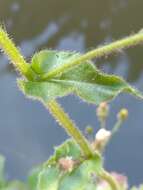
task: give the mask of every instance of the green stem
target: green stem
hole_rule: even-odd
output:
[[[104,169],[100,175],[101,178],[107,182],[110,186],[112,190],[120,190],[120,185],[118,183],[111,174],[110,174],[106,171]]]
[[[66,114],[61,106],[54,100],[53,100],[49,102],[48,102],[46,106],[47,106],[49,110],[54,117],[59,123],[66,131],[71,137],[72,135],[72,137],[80,147],[83,152],[84,156],[87,158],[92,157],[93,155],[93,153],[88,142],[82,134],[71,120],[68,115],[69,114]]]
[[[64,128],[75,140],[79,145],[81,148],[83,152],[86,157],[89,157],[93,155],[92,151],[87,141],[81,133],[70,119],[68,115],[67,115],[56,101],[52,101],[48,103],[48,105],[49,109],[52,114],[59,122]],[[35,80],[37,76],[31,69],[29,64],[25,61],[24,57],[23,57],[18,49],[12,41],[8,36],[8,34],[3,30],[1,26],[0,27],[0,45],[1,47],[8,56],[20,73],[30,80]]]
[[[123,120],[119,119],[118,119],[113,128],[111,132],[111,136],[109,140],[108,138],[108,140],[104,146],[104,148],[103,146],[100,152],[101,153],[103,153],[106,147],[110,141],[112,137],[116,134],[122,125],[123,124]]]
[[[105,120],[101,120],[100,123],[100,128],[104,128],[105,130],[106,126],[106,120],[104,119]]]
[[[116,133],[117,133],[121,126],[122,126],[123,122],[123,120],[119,119],[118,119],[115,125],[112,130],[112,136]]]
[[[143,42],[143,33],[140,32],[136,34],[125,38],[104,46],[88,52],[80,56],[74,60],[66,63],[66,64],[60,66],[49,72],[44,75],[43,75],[42,79],[45,80],[49,79],[62,73],[78,65],[94,58],[98,58],[111,54],[115,52],[119,52],[119,51],[129,47],[132,46],[139,44]]]
[[[0,26],[0,46],[3,50],[8,56],[9,58],[12,62],[18,71],[23,75],[30,80],[33,80],[36,76],[34,72],[30,69],[30,66],[25,60],[21,54],[19,50],[15,45],[13,42],[8,36],[7,32]]]

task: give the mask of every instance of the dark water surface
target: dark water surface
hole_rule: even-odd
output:
[[[19,0],[0,0],[0,20],[5,24],[8,31],[20,48],[28,60],[35,51],[45,48],[49,48],[63,50],[74,50],[84,52],[104,43],[120,38],[138,31],[143,27],[143,1],[139,0],[75,0]],[[0,54],[0,151],[7,159],[6,166],[8,178],[19,178],[24,179],[31,167],[47,159],[49,155],[53,152],[53,146],[60,144],[67,137],[64,131],[58,126],[50,115],[40,103],[26,99],[16,86],[16,75],[12,66],[8,64],[7,58]],[[111,113],[108,124],[109,128],[115,121],[116,114],[120,108],[127,107],[130,112],[130,116],[120,131],[112,141],[108,147],[106,154],[106,167],[110,170],[116,170],[129,176],[130,183],[139,184],[143,179],[143,103],[133,97],[126,95],[120,95],[111,105]],[[133,85],[143,91],[143,46],[124,51],[120,55],[116,55],[96,62],[100,68],[109,73],[119,74],[125,78]],[[88,105],[75,97],[71,96],[61,100],[62,104],[83,131],[86,125],[90,124],[98,128],[98,123],[95,114],[95,106]]]

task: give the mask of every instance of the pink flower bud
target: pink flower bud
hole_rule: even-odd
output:
[[[71,157],[68,157],[64,158],[60,158],[58,162],[61,169],[65,171],[71,172],[73,170],[75,163],[75,162]]]
[[[109,107],[107,103],[105,102],[103,102],[98,106],[97,111],[97,115],[100,121],[101,120],[105,120],[107,118],[109,111]]]

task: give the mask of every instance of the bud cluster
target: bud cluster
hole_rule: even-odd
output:
[[[102,127],[105,127],[105,122],[108,116],[109,112],[109,107],[107,103],[106,102],[102,102],[97,109],[97,112],[96,113],[98,118],[101,123]]]

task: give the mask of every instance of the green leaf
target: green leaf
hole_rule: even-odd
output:
[[[63,157],[71,157],[75,160],[80,158],[82,156],[81,151],[81,150],[77,144],[71,139],[66,141],[63,143],[63,144],[57,147],[55,147],[55,159],[58,160]]]
[[[95,178],[97,170],[99,172],[101,168],[100,169],[100,164],[97,159],[90,159],[85,161],[77,168],[70,174],[64,177],[60,183],[60,185],[59,190],[86,190],[90,189],[95,190],[96,188],[96,182],[94,178]]]
[[[86,62],[67,71],[63,73],[59,73],[59,75],[52,78],[48,80],[31,81],[21,80],[18,81],[19,86],[25,94],[33,98],[38,99],[47,103],[49,101],[72,93],[77,95],[84,100],[91,103],[98,104],[104,101],[108,101],[114,99],[120,92],[126,92],[136,96],[140,98],[143,98],[142,94],[137,90],[132,87],[121,78],[113,75],[108,75],[103,73],[98,70],[92,62],[86,60]],[[37,54],[33,57],[31,67],[37,74],[40,78],[46,73],[54,70],[55,68],[65,64],[66,63],[76,59],[80,54],[65,52],[61,52],[48,50],[44,50]]]
[[[32,63],[31,67],[37,74],[42,75],[50,71],[52,71],[58,67],[63,65],[66,64],[66,63],[76,59],[79,55],[78,53],[68,52],[61,51],[49,50],[44,50],[40,52],[35,54],[32,59]]]
[[[75,160],[80,160],[82,156],[81,150],[77,144],[78,143],[75,143],[73,139],[69,139],[67,140],[62,144],[59,146],[55,147],[54,156],[53,154],[47,162],[46,162],[45,166],[49,165],[53,165],[53,164],[55,165],[60,158],[68,157],[72,157]]]
[[[58,147],[56,147],[54,155],[48,160],[41,171],[38,176],[38,190],[90,190],[95,190],[96,188],[96,182],[93,176],[95,174],[100,172],[102,167],[102,162],[100,158],[96,157],[93,158],[88,160],[82,160],[84,159],[78,146],[73,140],[68,140]],[[78,163],[73,169],[72,171],[63,171],[59,166],[59,162],[58,162],[60,158],[67,158],[65,157],[70,157]]]
[[[55,151],[54,154],[44,165],[40,166],[32,171],[29,178],[29,184],[30,190],[52,190],[57,190],[58,187],[63,173],[61,169],[60,171],[58,164],[58,160],[61,158],[71,157],[75,160],[80,160],[81,156],[81,151],[77,144],[71,139],[66,141],[63,144],[57,147],[55,147]]]
[[[28,179],[28,186],[30,190],[37,190],[37,185],[39,173],[41,172],[42,168],[42,166],[41,166],[34,168],[30,173]]]
[[[96,177],[102,170],[102,159],[96,156],[87,160],[82,156],[81,151],[77,144],[71,139],[70,139],[66,141],[61,145],[55,148],[55,150],[54,154],[44,165],[40,166],[34,170],[33,171],[30,177],[30,190],[92,190],[97,190],[98,184],[98,180],[97,182]],[[72,171],[65,171],[60,168],[59,163],[60,158],[66,158],[69,157],[78,163],[74,166],[74,167]]]
[[[71,139],[70,139],[66,141],[61,145],[57,147],[55,147],[55,151],[54,154],[44,165],[40,166],[32,171],[29,177],[29,184],[30,190],[49,190],[53,190],[57,189],[62,175],[62,171],[60,170],[59,169],[58,165],[58,161],[60,158],[71,157],[75,160],[80,160],[81,155],[81,151],[77,144]]]
[[[70,157],[74,160],[80,162],[82,162],[84,159],[84,155],[83,157],[82,152],[80,148],[77,144],[73,139],[69,139],[64,142],[64,143],[59,146],[55,147],[55,149],[54,153],[50,158],[45,164],[45,166],[54,165],[57,163],[60,158],[63,158]],[[101,161],[103,159],[98,155],[95,156],[96,159]]]
[[[89,160],[86,160],[77,167],[71,172],[64,173],[56,166],[58,165],[54,166],[45,167],[40,173],[39,177],[38,190],[87,190],[89,189],[96,190],[96,180],[95,180],[97,171],[98,172],[100,172],[101,168],[101,164],[99,160],[93,158]]]
[[[60,170],[56,167],[53,166],[42,170],[39,175],[39,177],[38,190],[58,190],[58,188],[60,180]]]

